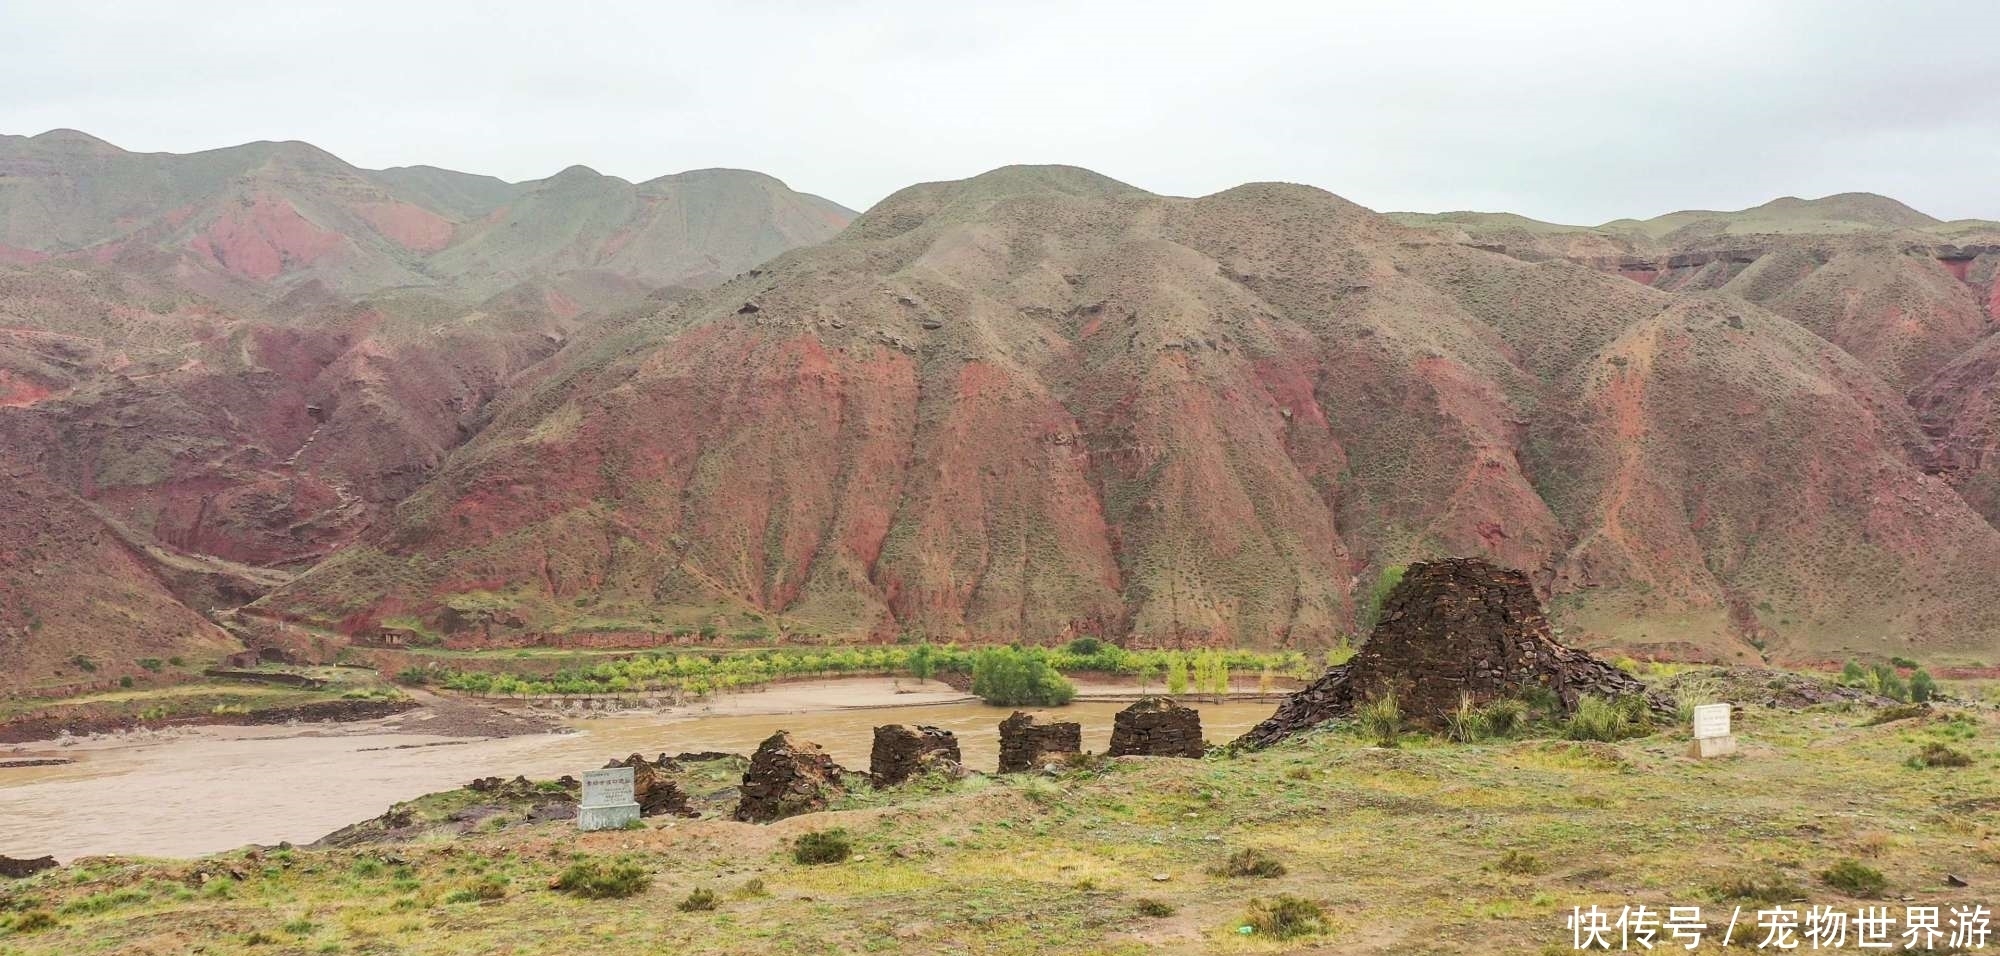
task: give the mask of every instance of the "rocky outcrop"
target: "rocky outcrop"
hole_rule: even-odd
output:
[[[666,775],[677,769],[676,762],[662,754],[658,761],[649,761],[641,755],[633,754],[622,760],[614,760],[607,764],[605,769],[628,767],[634,769],[634,793],[642,817],[669,815],[694,818],[700,814],[689,805],[688,795]]]
[[[918,726],[913,729],[898,723],[875,728],[871,753],[870,772],[876,786],[893,786],[924,772],[927,764],[934,764],[940,759],[956,764],[962,761],[959,745],[954,734],[933,726]]]
[[[1350,715],[1360,703],[1394,692],[1404,717],[1419,726],[1438,727],[1466,696],[1478,704],[1498,698],[1548,694],[1567,712],[1586,694],[1602,697],[1646,696],[1655,710],[1670,712],[1671,704],[1650,694],[1641,681],[1587,653],[1558,644],[1526,574],[1475,559],[1452,559],[1411,565],[1399,585],[1385,598],[1377,625],[1357,654],[1282,702],[1275,714],[1239,739],[1242,744],[1263,747],[1334,717]]]
[[[1113,756],[1155,756],[1200,758],[1206,750],[1199,712],[1166,698],[1148,696],[1116,714],[1109,752]]]
[[[1043,765],[1048,757],[1081,753],[1081,725],[1073,722],[1040,723],[1033,715],[1017,711],[999,725],[1000,751],[998,769],[1000,773],[1024,772]]]
[[[786,731],[779,731],[764,741],[753,756],[742,778],[740,801],[733,818],[747,822],[767,822],[804,813],[825,810],[831,797],[844,791],[844,770],[816,744],[795,740]]]
[[[15,879],[25,878],[58,866],[57,861],[51,856],[29,859],[17,859],[0,855],[0,878]]]

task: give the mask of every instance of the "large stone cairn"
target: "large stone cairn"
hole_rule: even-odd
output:
[[[1049,756],[1081,753],[1081,725],[1073,722],[1040,723],[1032,715],[1017,711],[999,725],[1000,749],[998,768],[999,773],[1025,772],[1042,766]]]
[[[678,765],[663,753],[657,761],[649,761],[641,755],[635,753],[622,760],[614,760],[607,764],[605,770],[628,766],[634,770],[634,794],[642,817],[668,815],[686,817],[698,817],[700,812],[691,808],[687,794],[666,774],[678,769]]]
[[[871,752],[870,772],[876,786],[891,786],[899,784],[944,761],[960,763],[962,759],[958,742],[951,732],[932,726],[919,726],[914,729],[898,724],[875,727]]]
[[[1145,697],[1116,714],[1108,753],[1112,756],[1155,756],[1200,758],[1206,750],[1198,711],[1162,697]]]
[[[1375,629],[1356,655],[1283,701],[1274,716],[1247,732],[1238,743],[1263,747],[1334,717],[1350,715],[1364,702],[1393,691],[1405,719],[1436,730],[1468,694],[1475,705],[1545,689],[1568,713],[1585,694],[1608,698],[1642,695],[1656,711],[1669,712],[1672,704],[1650,693],[1641,681],[1590,654],[1558,644],[1526,574],[1475,559],[1463,558],[1413,564],[1384,601]]]
[[[751,759],[742,779],[740,801],[733,817],[738,821],[766,822],[804,813],[824,810],[833,795],[844,791],[844,770],[816,744],[794,740],[786,731],[778,731],[762,743]]]

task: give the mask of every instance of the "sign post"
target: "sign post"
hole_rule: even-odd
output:
[[[1688,755],[1699,759],[1703,759],[1737,753],[1737,742],[1731,731],[1732,706],[1728,703],[1698,705],[1694,710],[1693,721],[1693,741]]]
[[[609,769],[586,771],[582,777],[582,794],[577,819],[579,829],[585,832],[621,828],[640,820],[640,808],[635,797],[635,775],[632,767],[619,767]]]

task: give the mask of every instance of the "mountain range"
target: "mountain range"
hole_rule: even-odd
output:
[[[1480,555],[1530,572],[1570,641],[1673,656],[1804,659],[1912,653],[1973,662],[2000,657],[2000,612],[1982,594],[2000,568],[1996,311],[2000,224],[1938,221],[1881,196],[1854,194],[1576,227],[1493,213],[1378,214],[1313,187],[1258,182],[1201,198],[1163,197],[1076,167],[1018,167],[904,189],[859,215],[755,173],[709,169],[632,184],[578,167],[520,185],[428,167],[363,171],[302,143],[262,143],[184,156],[128,153],[78,132],[0,138],[0,342],[0,455],[10,516],[0,522],[0,665],[24,688],[79,680],[77,654],[107,663],[229,646],[225,610],[335,638],[392,630],[457,643],[510,644],[562,633],[717,635],[718,639],[1060,641],[1087,634],[1140,645],[1326,645],[1365,627],[1385,571],[1428,556]]]

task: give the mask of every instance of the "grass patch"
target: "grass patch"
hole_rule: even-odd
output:
[[[1319,903],[1289,894],[1281,894],[1272,898],[1258,898],[1250,901],[1242,923],[1257,934],[1279,939],[1289,939],[1324,934],[1328,928],[1323,907]]]
[[[637,864],[626,862],[605,863],[597,860],[586,860],[572,864],[552,883],[552,888],[576,897],[588,899],[607,899],[631,897],[647,889],[651,883],[651,876]]]
[[[1909,766],[1917,769],[1932,768],[1954,768],[1970,766],[1974,761],[1968,754],[1942,743],[1933,741],[1925,744],[1908,762]]]
[[[1880,871],[1854,860],[1841,860],[1820,873],[1820,879],[1826,885],[1852,896],[1864,898],[1876,898],[1881,896],[1887,888],[1887,880]]]
[[[1399,745],[1404,724],[1398,699],[1393,690],[1363,704],[1356,712],[1357,725],[1365,737],[1381,747],[1393,748]]]
[[[713,892],[705,888],[697,888],[677,904],[676,909],[681,912],[704,912],[716,909],[717,903],[717,897]]]
[[[1269,879],[1283,876],[1287,871],[1283,863],[1267,852],[1256,848],[1246,848],[1236,852],[1220,863],[1207,869],[1211,875],[1230,878],[1260,878]]]
[[[1134,906],[1134,910],[1139,916],[1156,919],[1170,917],[1176,915],[1178,908],[1168,903],[1155,899],[1139,899]]]

